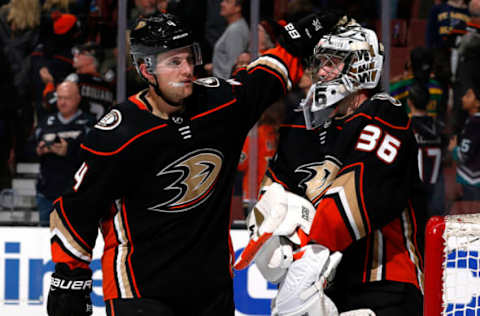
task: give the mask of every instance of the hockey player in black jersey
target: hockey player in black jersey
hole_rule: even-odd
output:
[[[234,315],[232,276],[233,250],[229,239],[230,203],[235,172],[246,135],[268,105],[285,93],[298,81],[302,73],[299,57],[306,52],[311,52],[318,39],[340,21],[338,14],[327,13],[308,17],[285,28],[281,46],[271,49],[227,82],[214,77],[194,80],[193,67],[202,61],[198,45],[192,42],[190,31],[173,15],[163,14],[137,20],[130,36],[131,51],[138,73],[149,83],[149,88],[132,96],[124,103],[114,107],[96,125],[83,145],[84,163],[76,173],[74,186],[56,201],[50,218],[52,235],[51,243],[52,257],[55,265],[47,307],[49,316],[89,315],[91,311],[90,295],[92,283],[89,266],[99,227],[105,241],[102,263],[104,296],[107,314],[112,316],[133,315]]]
[[[252,238],[235,264],[235,268],[242,269],[254,259],[260,271],[269,281],[280,284],[278,294],[272,302],[272,314],[293,316],[306,315],[362,315],[393,316],[422,314],[422,238],[425,206],[420,196],[416,142],[410,126],[411,122],[400,103],[388,95],[377,91],[383,63],[383,49],[375,33],[371,30],[352,24],[322,38],[316,47],[310,68],[314,77],[313,84],[296,117],[281,127],[278,152],[269,166],[264,182],[263,195],[247,219]]]

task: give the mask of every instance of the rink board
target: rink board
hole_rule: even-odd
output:
[[[46,316],[46,297],[48,290],[50,276],[54,266],[51,260],[50,249],[50,234],[48,228],[8,227],[0,227],[0,316]],[[270,301],[276,293],[275,287],[264,280],[255,265],[251,266],[243,271],[236,272],[234,281],[235,289],[236,315],[270,315]],[[93,272],[93,287],[92,300],[94,307],[94,316],[105,316],[102,292],[102,277],[100,261],[103,242],[100,237],[94,250],[94,259],[91,264]],[[232,240],[237,256],[246,244],[248,239],[248,234],[246,230],[232,230]]]

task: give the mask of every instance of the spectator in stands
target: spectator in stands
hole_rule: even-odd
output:
[[[81,163],[79,155],[80,143],[94,121],[94,117],[82,111],[79,107],[81,99],[79,91],[79,87],[75,82],[65,81],[57,87],[57,99],[58,113],[49,115],[46,119],[40,122],[35,132],[35,136],[37,143],[36,152],[40,159],[40,173],[37,185],[37,201],[40,217],[40,226],[48,226],[49,222],[49,215],[53,200],[58,197],[73,179],[74,172],[77,170]]]
[[[230,78],[232,70],[238,56],[247,50],[249,38],[249,30],[246,22],[242,15],[243,0],[223,0],[221,3],[220,15],[224,17],[227,21],[228,25],[222,36],[217,41],[214,48],[212,60],[212,64],[205,65],[206,71],[213,73],[214,76],[225,79]]]
[[[250,135],[247,137],[242,150],[238,170],[243,174],[242,191],[243,199],[244,203],[255,201],[264,175],[266,171],[269,162],[275,154],[278,141],[278,129],[283,120],[284,108],[284,102],[278,101],[269,107],[263,114],[258,123],[257,130],[257,153],[256,157],[257,163],[256,186],[257,192],[251,193],[249,189],[249,181],[250,177],[249,170],[251,156],[250,153]]]
[[[134,7],[130,9],[130,11],[128,19],[128,28],[131,29],[131,28],[134,24],[137,18],[141,16],[147,17],[155,14],[158,13],[157,0],[134,0]]]
[[[456,176],[457,180],[462,186],[463,193],[462,200],[467,201],[476,201],[480,200],[480,76],[477,74],[473,79],[465,94],[462,99],[463,109],[468,112],[469,116],[462,131],[458,138],[453,136],[448,148],[452,151],[453,158],[457,163],[457,171]]]
[[[430,11],[429,16],[427,21],[426,40],[427,47],[432,48],[448,48],[452,46],[449,35],[451,30],[454,28],[457,23],[463,22],[465,23],[469,21],[470,15],[468,8],[464,0],[448,0],[436,5],[433,5]]]
[[[31,75],[33,83],[33,100],[38,121],[41,121],[48,113],[43,106],[43,92],[45,88],[45,84],[41,76],[40,71],[42,68],[46,68],[53,78],[55,84],[62,82],[66,76],[74,71],[73,64],[72,47],[81,40],[81,29],[76,15],[61,13],[57,11],[42,20],[40,44],[35,49],[32,55],[32,62]]]
[[[396,99],[402,102],[403,105],[408,113],[409,109],[407,102],[410,89],[416,82],[428,87],[430,97],[426,109],[427,114],[432,117],[438,118],[443,122],[446,106],[446,97],[440,83],[433,74],[433,56],[431,50],[424,47],[420,46],[411,50],[410,55],[410,61],[407,72],[392,80],[390,87],[390,94]]]
[[[91,43],[77,46],[73,48],[73,65],[76,71],[65,78],[65,81],[72,81],[78,83],[81,95],[84,101],[85,108],[83,110],[96,116],[97,120],[113,105],[114,97],[112,85],[103,78],[98,72],[98,67],[102,57],[102,50],[97,44]],[[43,93],[45,97],[44,103],[46,107],[50,111],[55,108],[56,99],[54,89],[54,79],[45,67],[40,73],[42,79],[46,83],[46,87]]]
[[[10,159],[14,142],[14,130],[16,119],[16,103],[15,90],[12,85],[14,75],[10,72],[10,68],[2,49],[0,49],[0,69],[2,69],[2,80],[0,80],[0,94],[3,98],[0,98],[0,190],[11,187],[11,178],[12,174],[10,164]]]
[[[10,107],[9,123],[8,124],[12,139],[12,144],[15,144],[15,159],[20,160],[24,160],[24,145],[28,137],[32,130],[33,122],[33,110],[31,104],[31,86],[32,82],[30,74],[31,54],[37,44],[39,39],[40,15],[40,6],[38,0],[12,0],[8,3],[0,8],[0,56],[3,57],[1,70],[2,74],[2,85],[8,93],[2,95],[2,103],[11,102],[8,106]],[[8,117],[1,114],[1,119],[5,119]]]
[[[462,130],[469,113],[463,110],[462,98],[464,95],[468,87],[472,86],[472,81],[480,66],[480,29],[479,25],[480,7],[480,1],[476,0],[472,0],[469,4],[469,10],[472,15],[472,21],[460,25],[454,30],[456,34],[463,34],[459,41],[458,50],[458,67],[456,79],[453,86],[453,115],[454,119],[453,126],[453,131],[457,136]]]
[[[209,62],[211,65],[213,51],[215,44],[220,37],[226,29],[227,23],[225,19],[220,15],[220,4],[223,0],[207,0],[206,3],[206,13],[204,33],[204,37],[205,43],[202,48],[202,57],[207,65]]]
[[[445,185],[442,159],[443,159],[447,143],[447,137],[443,134],[444,126],[441,122],[428,115],[427,107],[430,101],[430,98],[428,86],[421,82],[417,81],[412,84],[409,88],[407,102],[410,110],[412,122],[412,128],[419,148],[418,153],[419,175],[424,185],[428,195],[428,216],[440,215],[444,215],[446,210],[445,199]]]

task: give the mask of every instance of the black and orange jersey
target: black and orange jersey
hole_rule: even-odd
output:
[[[166,120],[152,114],[146,96],[146,90],[130,97],[126,102],[115,107],[97,123],[88,138],[81,146],[85,159],[75,176],[75,183],[69,191],[55,201],[50,220],[52,235],[51,243],[53,262],[65,263],[71,268],[88,268],[99,227],[106,243],[102,260],[104,299],[145,297],[167,300],[171,298],[197,297],[213,289],[220,289],[232,285],[231,265],[233,261],[233,250],[229,237],[230,207],[234,178],[245,138],[266,107],[283,94],[300,78],[302,72],[299,60],[291,56],[282,47],[277,47],[242,70],[229,82],[214,77],[201,79],[195,82],[192,96],[185,100],[185,107]]]
[[[442,162],[446,146],[448,142],[447,136],[443,134],[444,126],[442,123],[426,115],[422,116],[412,116],[412,127],[417,143],[419,146],[419,174],[422,181],[427,184],[436,184],[443,169]]]
[[[268,165],[269,160],[274,156],[276,150],[278,137],[277,132],[274,126],[267,124],[258,125],[257,133],[258,133],[257,144],[258,142],[257,151],[257,173],[256,177],[257,181],[257,189],[259,188]],[[238,167],[239,171],[243,172],[242,188],[243,198],[246,199],[257,196],[257,191],[250,195],[249,188],[249,181],[250,177],[249,173],[250,153],[250,137],[247,137],[242,150],[240,160]]]
[[[277,154],[267,172],[269,178],[282,184],[291,191],[306,197],[314,204],[317,210],[309,236],[312,240],[329,248],[334,251],[341,250],[344,256],[337,270],[335,283],[342,288],[368,282],[387,280],[411,283],[422,289],[422,240],[425,206],[421,200],[420,185],[417,163],[417,146],[410,125],[410,120],[400,104],[387,95],[378,94],[363,103],[355,113],[347,117],[328,121],[319,129],[310,131],[298,124],[284,125],[281,130]]]

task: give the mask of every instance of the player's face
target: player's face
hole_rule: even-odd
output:
[[[321,81],[326,82],[333,80],[339,77],[345,65],[341,58],[328,55],[329,56],[320,57],[320,67],[317,73],[317,75]]]
[[[81,97],[80,97],[78,89],[75,83],[69,82],[65,82],[58,86],[57,91],[57,103],[58,111],[65,117],[69,117],[74,114],[77,110],[80,102]]]
[[[192,52],[190,48],[182,48],[170,51],[160,54],[157,58],[156,72],[159,88],[167,98],[175,102],[179,102],[192,94],[193,89],[192,85],[194,69],[194,60]]]

